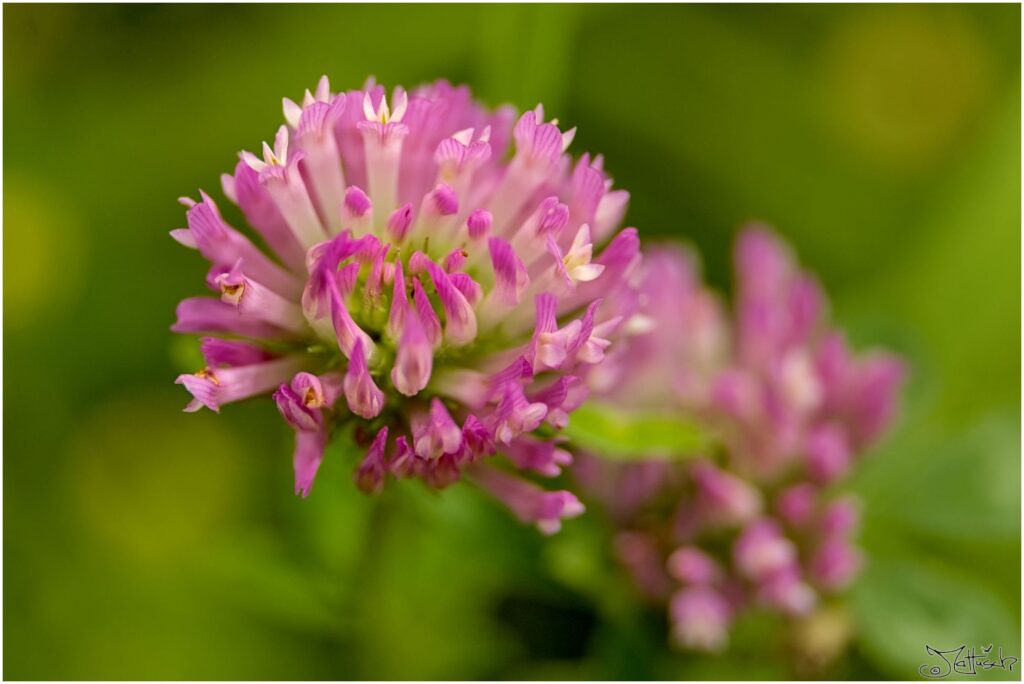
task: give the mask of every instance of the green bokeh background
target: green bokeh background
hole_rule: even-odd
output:
[[[991,643],[1020,656],[1020,8],[1016,6],[4,6],[4,678],[614,678],[915,677],[927,642],[940,648]],[[686,239],[702,251],[709,280],[727,289],[729,246],[739,224],[754,217],[774,224],[830,289],[835,317],[858,345],[883,344],[906,354],[913,372],[899,426],[866,462],[851,486],[867,503],[863,537],[870,564],[847,602],[856,635],[845,656],[823,669],[793,669],[793,649],[767,617],[740,626],[729,656],[685,657],[666,648],[662,617],[637,605],[610,559],[597,514],[571,523],[552,541],[521,527],[470,486],[435,495],[410,482],[373,500],[349,485],[354,455],[335,445],[308,501],[291,497],[290,437],[269,401],[251,402],[214,414],[181,414],[186,395],[171,381],[195,360],[193,345],[168,333],[177,300],[201,292],[205,264],[166,235],[185,221],[176,197],[215,190],[241,148],[255,149],[281,122],[280,96],[297,97],[326,72],[335,88],[359,86],[370,73],[387,85],[443,77],[470,84],[487,103],[544,104],[551,115],[580,128],[573,150],[603,151],[617,184],[633,193],[628,221],[647,237]]]

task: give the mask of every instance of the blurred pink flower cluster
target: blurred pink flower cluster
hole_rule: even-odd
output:
[[[253,230],[249,235],[230,227],[209,195],[187,201],[187,227],[171,232],[176,241],[197,251],[212,264],[205,283],[214,296],[184,299],[178,307],[174,332],[201,334],[205,368],[177,379],[194,397],[185,410],[211,409],[252,397],[272,394],[282,418],[295,432],[295,491],[309,493],[330,439],[343,430],[367,449],[354,477],[361,490],[378,493],[391,478],[417,478],[440,489],[467,475],[509,507],[516,516],[550,534],[584,509],[572,492],[550,491],[525,477],[555,477],[573,460],[555,436],[588,393],[581,376],[600,363],[626,317],[601,304],[606,293],[623,289],[640,256],[636,229],[619,229],[629,194],[613,189],[600,156],[572,159],[566,152],[576,132],[546,120],[542,106],[517,116],[508,107],[490,111],[474,101],[468,88],[438,81],[407,92],[399,86],[390,93],[372,81],[360,90],[333,93],[326,77],[299,102],[284,99],[285,122],[259,156],[244,151],[232,174],[222,176],[223,193],[238,207]]]
[[[693,255],[680,248],[663,247],[646,253],[639,284],[639,302],[647,319],[628,345],[620,345],[605,364],[593,370],[588,379],[596,394],[624,408],[672,411],[695,422],[714,435],[714,446],[694,460],[646,460],[615,464],[594,453],[580,460],[575,471],[584,491],[603,503],[617,526],[616,553],[645,595],[667,604],[674,640],[685,649],[720,650],[726,646],[731,625],[742,612],[759,607],[793,616],[807,615],[823,598],[847,585],[860,568],[861,555],[851,540],[859,519],[855,499],[832,494],[891,421],[904,372],[902,362],[885,351],[853,355],[841,332],[828,326],[825,300],[816,279],[800,270],[790,250],[767,229],[751,226],[740,235],[733,255],[736,275],[733,313],[729,317],[720,299],[702,283]]]

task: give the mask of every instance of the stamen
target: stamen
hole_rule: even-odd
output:
[[[241,282],[236,284],[221,284],[222,300],[231,304],[236,305],[240,302],[245,290],[245,282]]]
[[[220,382],[213,370],[208,367],[195,372],[194,375],[199,378],[208,380],[217,386],[220,386]]]
[[[306,407],[313,408],[319,408],[323,406],[324,402],[313,387],[309,387],[306,391],[303,400]]]

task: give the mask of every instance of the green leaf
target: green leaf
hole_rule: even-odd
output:
[[[645,458],[679,459],[694,457],[704,452],[712,443],[710,435],[702,428],[678,414],[663,412],[649,412],[627,411],[601,403],[590,402],[582,406],[573,413],[564,433],[577,445],[607,458],[626,460]]]
[[[942,666],[942,660],[925,652],[925,644],[942,651],[967,646],[1003,648],[1003,655],[1019,657],[1019,623],[1020,457],[1019,409],[994,412],[958,431],[940,428],[919,418],[912,429],[898,437],[866,463],[854,486],[865,502],[863,541],[869,555],[869,566],[853,591],[852,602],[860,623],[861,645],[866,656],[892,677],[917,679],[920,665]],[[1012,673],[996,669],[966,678],[1019,679],[1019,668]]]
[[[1020,657],[1019,623],[1007,602],[991,591],[981,577],[956,571],[941,564],[894,551],[891,555],[873,556],[864,576],[852,594],[853,606],[861,626],[860,642],[867,656],[888,673],[897,678],[917,678],[921,665],[942,665],[941,660],[926,652],[926,645],[941,650],[975,646],[980,654],[982,648],[993,645],[993,655],[1002,647],[1004,656]],[[1012,672],[994,668],[986,672],[980,669],[974,678],[993,679],[1019,679],[1019,668]],[[964,678],[953,675],[951,679]]]
[[[922,438],[905,439],[873,457],[871,472],[865,473],[858,488],[867,503],[869,533],[888,537],[899,529],[904,536],[935,542],[936,547],[959,552],[967,545],[1013,546],[1012,556],[1019,556],[1020,522],[1020,430],[1018,409],[991,413],[964,431],[948,435],[929,433]]]

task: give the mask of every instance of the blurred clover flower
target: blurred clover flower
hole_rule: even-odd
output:
[[[224,194],[237,205],[273,256],[224,221],[213,200],[202,192],[198,202],[186,200],[188,228],[171,232],[177,242],[197,250],[213,264],[206,283],[219,297],[188,298],[179,304],[174,332],[212,334],[200,343],[207,367],[177,379],[193,396],[188,412],[271,393],[282,416],[295,431],[295,491],[307,496],[331,436],[344,431],[369,449],[354,476],[363,491],[379,493],[388,478],[419,478],[435,488],[446,487],[466,473],[519,516],[549,534],[584,509],[569,491],[548,491],[511,470],[552,477],[573,460],[555,435],[588,393],[580,375],[601,362],[612,336],[626,321],[602,310],[602,295],[622,287],[639,258],[636,229],[617,230],[628,200],[627,192],[612,189],[599,157],[585,155],[574,164],[565,152],[575,133],[545,120],[541,105],[516,119],[509,108],[488,111],[473,101],[468,89],[439,81],[408,93],[398,86],[389,97],[372,79],[363,90],[332,94],[326,76],[300,104],[284,99],[284,119],[272,146],[264,142],[261,157],[244,151],[232,175],[222,176]],[[506,468],[481,459],[502,453]],[[595,257],[595,244],[608,245]]]
[[[829,495],[891,421],[904,371],[899,359],[882,352],[853,357],[840,332],[827,327],[824,298],[814,278],[798,269],[789,250],[769,231],[754,226],[742,232],[735,251],[736,301],[733,321],[727,320],[720,300],[701,284],[694,259],[681,249],[665,247],[646,254],[639,287],[650,329],[619,346],[607,364],[593,370],[588,382],[608,400],[630,408],[669,409],[709,427],[718,438],[719,451],[691,461],[648,460],[618,464],[592,456],[581,458],[576,470],[584,489],[606,504],[618,527],[616,553],[648,597],[667,602],[674,640],[685,649],[720,650],[726,646],[731,622],[755,604],[791,616],[806,616],[824,596],[842,589],[857,573],[861,556],[850,540],[859,516],[854,499]]]

